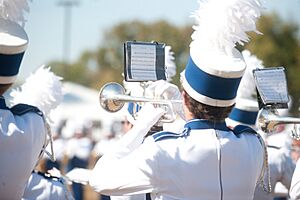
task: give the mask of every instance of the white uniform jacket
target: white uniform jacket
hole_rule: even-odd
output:
[[[100,158],[92,172],[90,178],[90,185],[98,192],[108,195],[127,195],[141,193],[151,193],[152,200],[176,200],[180,199],[189,200],[215,200],[219,199],[226,200],[252,200],[254,192],[255,186],[260,176],[263,166],[263,160],[264,150],[258,138],[254,134],[248,133],[243,133],[238,136],[228,129],[225,123],[214,123],[204,120],[192,120],[185,124],[185,129],[180,134],[169,132],[159,132],[146,138],[144,142],[134,150],[120,146],[114,153],[108,153]]]
[[[42,117],[42,114],[37,108],[23,104],[19,104],[10,109],[6,106],[4,98],[0,97],[0,118],[1,122],[0,129],[0,182],[1,180],[0,189],[0,200],[19,200],[21,199],[28,179],[39,158],[43,146],[46,140],[46,131],[44,121]]]
[[[262,187],[258,186],[257,187],[255,191],[254,200],[273,200],[275,196],[274,192],[275,186],[277,182],[281,182],[288,190],[290,188],[292,177],[295,167],[295,165],[291,157],[286,154],[286,149],[285,151],[284,147],[280,148],[273,146],[268,146],[267,150],[268,152],[268,161],[270,172],[270,180],[272,192],[270,193],[263,191]],[[265,176],[265,182],[267,182],[267,176]]]

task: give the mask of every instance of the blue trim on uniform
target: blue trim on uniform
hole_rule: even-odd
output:
[[[242,77],[236,78],[224,78],[212,75],[207,73],[203,71],[198,67],[196,65],[193,61],[191,57],[190,57],[185,70],[185,76],[186,80],[191,87],[197,92],[202,95],[215,99],[222,100],[231,100],[235,98],[237,93],[238,87]]]
[[[207,120],[196,119],[189,121],[183,126],[188,129],[212,129],[224,131],[228,131],[231,130],[227,127],[225,122],[221,122],[217,123]]]
[[[158,141],[163,139],[174,138],[184,137],[188,135],[189,135],[190,130],[197,129],[212,129],[224,131],[229,131],[231,130],[227,127],[225,122],[220,123],[216,123],[206,120],[194,119],[196,120],[192,120],[186,123],[182,132],[180,133],[176,133],[164,131],[158,132],[152,135],[152,136],[154,139],[154,141]]]
[[[247,111],[236,108],[234,108],[231,112],[229,116],[229,118],[235,121],[240,122],[245,124],[254,125],[256,124],[256,121],[258,113],[257,111]]]
[[[6,104],[5,100],[3,96],[0,96],[0,109],[8,109],[8,106],[7,108]]]
[[[181,133],[176,133],[165,131],[158,132],[152,135],[153,138],[155,142],[164,139],[177,138],[184,137],[188,135],[189,135],[190,130],[195,130],[195,129],[199,130],[207,129],[211,129],[223,131],[231,131],[237,136],[238,136],[243,133],[249,133],[256,134],[257,136],[257,132],[250,127],[242,125],[237,126],[232,130],[227,127],[225,122],[215,123],[208,120],[195,119],[190,121],[185,124],[184,129]]]
[[[25,104],[18,104],[10,108],[7,107],[5,101],[4,97],[2,96],[0,96],[0,109],[4,109],[9,110],[15,115],[20,115],[18,116],[31,112],[33,112],[41,116],[43,116],[43,114],[37,107]]]
[[[160,131],[162,132],[158,132],[152,135],[153,138],[155,142],[163,139],[173,138],[177,138],[182,137],[188,135],[188,132],[186,131],[182,131],[184,132],[177,134],[179,133],[175,133],[166,131]]]
[[[248,126],[242,125],[238,125],[231,131],[233,131],[235,135],[239,135],[243,133],[250,133],[257,134],[257,132],[255,130]]]
[[[25,104],[18,104],[14,106],[10,109],[13,114],[16,115],[21,115],[31,112],[33,112],[41,116],[43,116],[43,114],[37,107]]]
[[[21,52],[23,53],[8,55],[4,54],[0,54],[0,65],[1,67],[0,76],[14,76],[18,74],[22,59],[25,52]]]

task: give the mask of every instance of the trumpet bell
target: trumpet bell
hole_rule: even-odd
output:
[[[167,123],[173,122],[175,120],[176,116],[174,112],[173,104],[182,103],[182,101],[180,100],[173,100],[157,99],[153,99],[142,97],[138,97],[127,95],[125,94],[125,90],[122,85],[112,82],[104,85],[101,89],[99,95],[99,101],[102,108],[109,112],[116,112],[122,109],[122,108],[126,102],[135,102],[141,104],[147,103],[147,102],[160,107],[166,111],[166,114],[161,117],[160,122]]]
[[[116,112],[120,110],[121,110],[125,103],[124,101],[118,100],[113,97],[126,94],[124,89],[120,84],[113,82],[112,82],[104,85],[101,89],[99,95],[99,101],[102,108],[109,112]]]

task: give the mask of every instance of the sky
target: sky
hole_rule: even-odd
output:
[[[198,8],[197,0],[108,0],[71,0],[78,2],[72,7],[71,12],[70,44],[69,59],[70,62],[75,61],[81,54],[84,50],[93,50],[100,46],[103,33],[119,23],[136,19],[147,22],[150,22],[163,19],[175,25],[193,24],[193,20],[189,17],[192,12]],[[29,2],[30,12],[25,15],[27,21],[25,25],[25,29],[29,38],[29,45],[23,60],[18,79],[22,81],[32,72],[40,66],[50,61],[57,60],[63,60],[64,17],[65,9],[61,6],[60,2],[65,0],[34,0]],[[292,21],[300,25],[300,0],[265,0],[265,12],[276,12],[283,20]]]

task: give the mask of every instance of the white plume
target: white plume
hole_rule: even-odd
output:
[[[256,55],[251,55],[250,51],[246,50],[245,49],[242,53],[243,56],[247,67],[246,66],[246,70],[242,78],[238,89],[237,96],[238,98],[251,99],[256,99],[256,87],[254,78],[253,74],[253,70],[258,68],[260,69],[264,68],[262,61],[255,56]]]
[[[250,41],[246,32],[253,31],[257,33],[261,33],[256,29],[256,21],[261,15],[262,5],[260,0],[199,0],[199,9],[191,15],[196,20],[196,25],[193,26],[194,32],[191,36],[193,40],[190,46],[202,44],[208,44],[213,47],[229,52],[236,46],[236,43],[243,45],[244,43]]]
[[[169,82],[173,80],[172,79],[176,74],[176,63],[173,61],[175,60],[174,53],[171,49],[171,46],[165,46],[165,62],[167,77],[167,79]]]
[[[38,107],[44,114],[48,122],[50,123],[52,122],[50,118],[50,112],[60,104],[63,98],[62,86],[61,82],[62,78],[56,75],[50,71],[50,67],[41,66],[36,72],[32,74],[26,79],[24,84],[18,89],[14,89],[9,95],[13,97],[12,102],[12,106],[17,104],[22,103]]]
[[[24,14],[29,12],[28,0],[0,0],[0,18],[1,18],[13,21],[17,23],[20,23],[24,25],[25,21]]]

